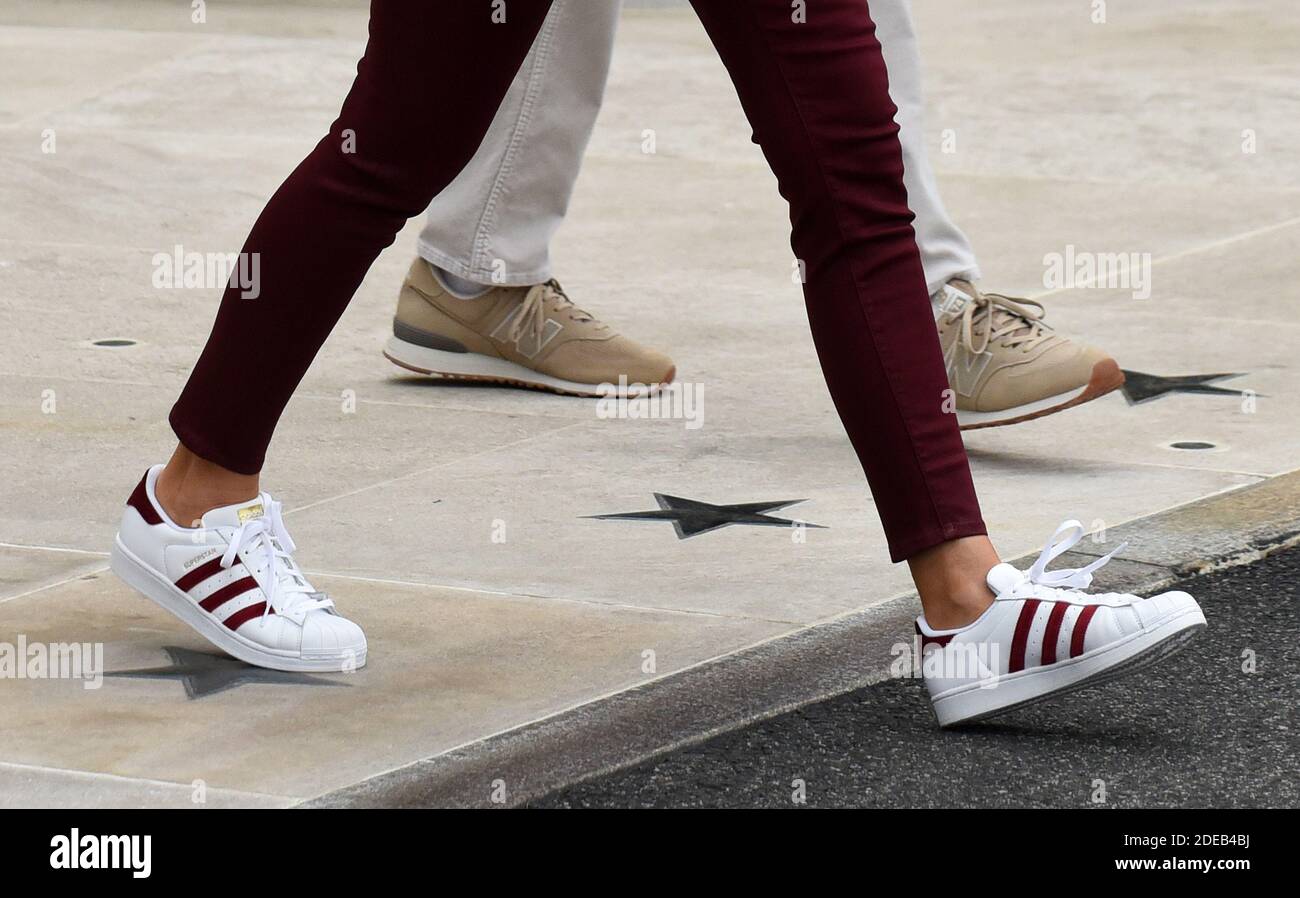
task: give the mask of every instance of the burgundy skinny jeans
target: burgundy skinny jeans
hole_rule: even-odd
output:
[[[834,403],[865,471],[896,562],[947,540],[985,532],[955,416],[943,410],[947,383],[903,182],[903,163],[882,54],[865,0],[808,0],[804,22],[789,0],[694,0],[693,5],[730,74],[751,125],[791,210],[793,249],[806,268],[805,298],[815,344]],[[208,342],[169,418],[181,442],[199,456],[239,473],[256,473],[287,402],[378,254],[459,172],[475,152],[547,13],[550,0],[372,0],[369,43],[341,112],[324,137],[270,199],[242,250],[260,255],[260,295],[245,299],[235,285],[224,296]]]

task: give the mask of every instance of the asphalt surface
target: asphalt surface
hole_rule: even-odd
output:
[[[1206,611],[1209,628],[1181,653],[1124,680],[1081,691],[959,731],[938,730],[920,680],[891,680],[778,716],[566,789],[530,803],[540,807],[1300,807],[1300,550],[1297,546],[1250,565],[1192,579],[1178,586],[1196,596]],[[1242,670],[1253,656],[1254,673]]]

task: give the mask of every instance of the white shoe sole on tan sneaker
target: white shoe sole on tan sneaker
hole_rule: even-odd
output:
[[[585,397],[638,398],[657,394],[665,384],[672,381],[675,371],[670,371],[663,384],[627,384],[623,389],[618,383],[590,384],[556,378],[514,362],[473,352],[451,352],[417,345],[394,336],[389,338],[382,354],[401,368],[417,373],[450,380],[482,382],[544,390],[566,395]]]
[[[212,644],[240,661],[260,667],[292,672],[341,672],[359,669],[366,664],[366,647],[338,652],[305,653],[274,650],[254,643],[225,626],[198,607],[190,596],[127,549],[118,536],[111,550],[111,569],[123,581],[192,628]]]
[[[1125,381],[1125,376],[1114,359],[1105,359],[1094,365],[1088,384],[1074,390],[1003,410],[983,412],[957,409],[957,419],[961,430],[972,430],[1019,423],[1053,414],[1099,398],[1121,387]]]
[[[991,716],[1053,698],[1075,690],[1104,683],[1141,670],[1181,650],[1207,626],[1204,614],[1194,601],[1124,640],[1101,646],[1088,653],[1051,665],[1031,668],[965,685],[931,697],[933,708],[940,727],[973,723]]]

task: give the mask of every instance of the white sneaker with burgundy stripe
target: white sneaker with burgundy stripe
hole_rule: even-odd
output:
[[[250,501],[208,511],[195,529],[178,526],[158,504],[154,490],[161,465],[150,468],[129,499],[111,555],[112,570],[124,581],[185,622],[218,648],[249,664],[285,671],[349,671],[365,665],[367,646],[362,628],[335,612],[333,602],[308,582],[292,558],[295,547],[284,526],[280,504],[265,493]]]
[[[1168,592],[1149,598],[1114,593],[1090,595],[1081,591],[1091,584],[1092,574],[1124,546],[1082,568],[1047,571],[1047,564],[1081,540],[1085,528],[1077,521],[1068,521],[1060,526],[1030,570],[1023,572],[1004,562],[990,570],[986,580],[996,599],[975,622],[955,630],[934,630],[921,616],[915,624],[921,643],[922,670],[940,726],[968,723],[1065,692],[1117,678],[1154,663],[1180,649],[1207,625],[1198,602],[1185,592]]]

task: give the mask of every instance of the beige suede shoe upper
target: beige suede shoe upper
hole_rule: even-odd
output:
[[[396,317],[397,326],[415,329],[425,337],[443,341],[446,349],[502,358],[553,377],[584,384],[617,383],[621,376],[633,383],[654,384],[671,382],[676,370],[670,357],[621,336],[589,313],[573,305],[556,280],[530,287],[494,286],[482,296],[467,300],[448,294],[424,260],[417,258],[412,264],[400,293]]]
[[[996,294],[983,294],[972,284],[954,279],[945,289],[941,314],[937,323],[947,371],[958,409],[991,413],[1021,406],[1087,386],[1097,364],[1110,358],[1105,352],[1060,336],[1043,323],[1043,305],[1030,300],[1015,300]]]

